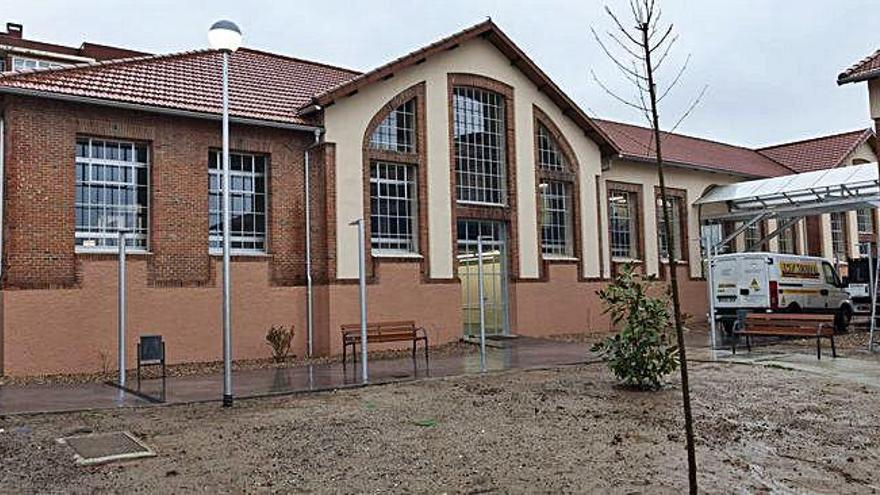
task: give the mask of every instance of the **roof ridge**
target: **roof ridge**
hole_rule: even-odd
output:
[[[724,142],[703,137],[675,132],[666,131],[661,129],[660,133],[711,143],[749,151],[757,152],[756,149],[741,145]],[[652,128],[645,126],[596,117],[591,117],[593,121],[605,122],[639,128],[646,130],[652,130]]]
[[[242,47],[240,50],[248,51],[254,53],[306,64],[314,65],[350,73],[357,75],[363,74],[363,72],[357,70],[344,67],[328,63],[309,60],[289,55],[272,52],[265,50],[258,49],[247,47]]]
[[[413,50],[364,72],[355,77],[350,80],[342,82],[317,94],[313,95],[313,102],[325,95],[332,93],[340,88],[357,80],[362,79],[369,75],[387,68],[416,54],[423,52],[447,42],[453,39],[464,35],[474,31],[478,31],[484,28],[494,26],[494,22],[490,18],[455,32],[442,38]]]
[[[200,50],[192,50],[162,54],[155,54],[100,61],[78,63],[68,66],[26,69],[14,72],[0,73],[0,86],[4,80],[13,80],[28,79],[33,76],[49,73],[71,72],[100,67],[125,65],[125,64],[155,60],[161,60],[179,57],[180,58],[208,53],[214,50],[208,49],[202,49]]]
[[[872,128],[862,128],[862,129],[840,132],[828,135],[818,136],[787,142],[755,148],[756,151],[764,151],[772,149],[796,145],[817,141],[839,137],[851,134],[860,134],[873,133]]]

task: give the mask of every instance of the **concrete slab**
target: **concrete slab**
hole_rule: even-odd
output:
[[[0,414],[12,414],[32,412],[54,412],[123,407],[143,407],[155,405],[148,400],[104,384],[88,384],[76,386],[0,386]],[[361,386],[360,367],[349,362],[345,367],[339,363],[284,368],[236,371],[233,376],[234,391],[237,398],[244,398],[318,391]],[[564,365],[584,362],[587,358],[587,345],[583,343],[570,343],[545,339],[517,338],[504,349],[492,348],[487,350],[487,369],[491,371]],[[369,361],[370,385],[480,372],[479,353],[467,355],[433,358],[426,364],[422,353],[415,362],[410,358]],[[167,378],[165,402],[172,404],[220,400],[222,393],[222,374]],[[161,396],[161,380],[149,380],[142,383],[141,393],[155,397]],[[137,388],[136,380],[129,380],[128,387]]]

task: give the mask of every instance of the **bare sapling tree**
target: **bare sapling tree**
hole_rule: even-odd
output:
[[[691,57],[688,56],[663,88],[658,88],[657,78],[658,72],[667,62],[670,53],[679,36],[674,33],[672,24],[661,24],[661,10],[656,0],[628,0],[632,24],[625,22],[607,5],[605,9],[616,28],[601,35],[594,29],[590,29],[602,50],[634,88],[635,98],[628,98],[614,92],[592,72],[592,77],[601,88],[617,101],[639,111],[644,117],[652,130],[652,141],[646,144],[655,157],[658,177],[670,285],[669,290],[671,295],[680,369],[687,452],[689,483],[690,494],[697,493],[697,474],[693,422],[678,281],[675,231],[673,227],[670,201],[665,179],[659,105],[679,83]],[[669,133],[674,132],[701,100],[706,90],[705,85],[670,129]]]

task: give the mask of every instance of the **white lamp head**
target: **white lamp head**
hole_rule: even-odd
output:
[[[234,52],[240,47],[241,43],[242,35],[240,30],[236,24],[227,20],[221,20],[214,23],[209,30],[208,36],[209,42],[212,48],[219,51]]]

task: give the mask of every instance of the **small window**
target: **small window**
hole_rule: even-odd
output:
[[[128,230],[127,245],[137,249],[147,249],[148,217],[148,150],[146,144],[88,138],[77,138],[75,153],[75,244],[78,250],[110,250],[118,248],[118,234],[120,230]]]
[[[759,250],[763,247],[757,245],[763,237],[763,222],[759,221],[746,227],[743,233],[745,248],[748,251],[754,251]]]
[[[505,99],[501,94],[470,87],[455,87],[453,91],[454,155],[456,166],[456,198],[459,202],[478,203],[490,205],[503,205],[506,200],[505,194],[506,184],[506,136]]]
[[[783,254],[796,254],[796,237],[795,230],[797,223],[781,231],[778,236],[778,251]]]
[[[558,144],[547,128],[543,124],[538,124],[538,155],[539,167],[546,170],[561,171],[567,170],[567,166],[563,154],[560,152]]]
[[[838,277],[836,272],[832,266],[826,262],[822,264],[825,281],[828,284],[836,286],[840,285]]]
[[[415,99],[411,99],[395,109],[377,126],[370,139],[370,147],[374,149],[410,153],[415,152],[415,128],[416,124],[415,105]]]
[[[846,216],[844,212],[836,212],[830,214],[830,225],[832,245],[832,254],[838,261],[845,262],[847,258],[846,240],[847,236],[846,229]]]
[[[371,167],[370,182],[370,237],[372,250],[377,253],[417,253],[416,199],[415,166],[383,162],[374,162]]]
[[[539,185],[541,198],[541,214],[542,252],[544,256],[573,257],[572,240],[572,222],[571,189],[570,184],[565,182],[546,180]]]
[[[682,260],[682,247],[685,243],[681,227],[683,206],[681,198],[676,196],[667,196],[667,206],[672,226],[674,242],[673,249],[673,256],[676,261]],[[661,259],[665,261],[669,261],[669,245],[663,212],[662,198],[658,196],[656,201],[657,229],[658,248]]]
[[[629,191],[611,189],[608,196],[609,209],[610,250],[612,258],[629,260],[638,258],[638,245],[637,228],[638,222],[636,193]]]
[[[230,242],[232,252],[265,252],[266,234],[266,193],[267,157],[263,155],[240,153],[230,153],[230,213],[231,217]],[[223,173],[221,164],[222,154],[217,151],[209,151],[209,248],[213,253],[222,250],[223,236],[222,196],[223,184]]]
[[[12,57],[12,70],[16,71],[32,69],[36,69],[57,68],[69,66],[71,64],[66,64],[52,61],[32,58],[20,57]]]

